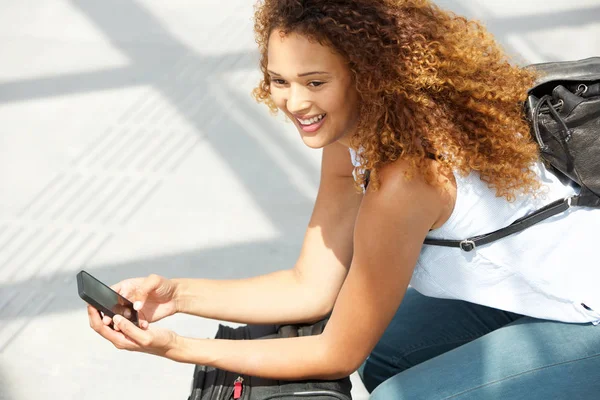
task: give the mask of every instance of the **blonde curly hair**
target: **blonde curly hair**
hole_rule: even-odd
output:
[[[541,185],[530,167],[538,158],[538,147],[531,139],[522,106],[528,89],[536,79],[533,71],[510,64],[504,52],[481,24],[442,10],[427,0],[262,0],[255,7],[255,34],[261,55],[263,78],[252,93],[256,100],[267,104],[274,113],[277,109],[270,96],[270,78],[267,72],[267,50],[269,35],[276,28],[286,33],[298,33],[331,47],[347,61],[360,97],[359,124],[350,146],[362,150],[357,185],[363,185],[365,176],[360,170],[371,170],[370,187],[379,188],[377,172],[384,165],[401,158],[409,162],[408,177],[420,170],[428,182],[435,184],[435,174],[428,166],[431,157],[439,162],[439,171],[446,174],[456,171],[464,176],[475,170],[488,186],[511,202],[519,193],[534,193]]]

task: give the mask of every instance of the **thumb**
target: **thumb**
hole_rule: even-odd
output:
[[[159,287],[162,282],[163,278],[157,275],[153,274],[144,280],[139,290],[139,295],[137,299],[134,303],[134,309],[138,311],[142,308],[149,295],[153,292]]]
[[[138,344],[143,343],[146,338],[147,340],[148,333],[144,332],[137,327],[130,321],[120,315],[117,314],[113,316],[113,320],[115,327],[119,330],[126,336]]]

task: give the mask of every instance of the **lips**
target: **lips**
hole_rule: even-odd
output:
[[[300,124],[304,126],[308,126],[314,124],[318,122],[323,118],[325,117],[326,113],[321,114],[310,117],[306,117],[302,118],[303,117],[296,117]]]
[[[323,124],[326,120],[328,115],[324,114],[320,114],[322,115],[316,116],[307,120],[301,120],[297,118],[296,118],[301,129],[305,132],[312,132],[310,133],[317,131]],[[303,122],[310,122],[306,126]]]

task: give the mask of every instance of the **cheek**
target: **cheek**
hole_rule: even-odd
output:
[[[285,101],[282,95],[276,90],[271,90],[271,99],[275,105],[279,108],[283,110],[285,109]]]

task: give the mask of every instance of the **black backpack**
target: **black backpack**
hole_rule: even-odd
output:
[[[188,400],[289,400],[297,399],[308,400],[351,400],[351,393],[352,385],[349,377],[333,380],[308,380],[286,381],[249,376],[204,365],[195,365],[191,393]],[[312,324],[264,325],[244,325],[234,328],[220,324],[215,339],[242,340],[271,339],[318,335],[322,333],[328,320],[327,318]]]
[[[525,229],[541,221],[566,210],[573,206],[600,207],[600,56],[574,61],[534,64],[529,67],[540,71],[542,76],[528,92],[528,98],[525,105],[525,112],[531,124],[531,134],[539,145],[541,156],[548,169],[552,172],[564,183],[572,184],[580,190],[578,195],[555,201],[499,230],[486,234],[459,240],[426,239],[423,244],[453,247],[458,247],[465,251],[470,251],[476,248]]]

